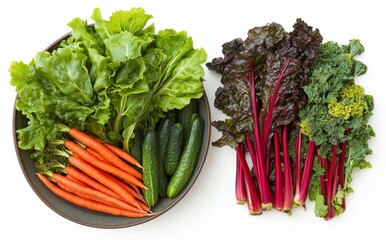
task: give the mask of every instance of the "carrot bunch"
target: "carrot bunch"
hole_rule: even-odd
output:
[[[89,209],[114,215],[123,216],[131,218],[150,216],[154,214],[147,205],[142,195],[142,190],[147,188],[143,183],[143,177],[140,171],[142,167],[139,162],[126,152],[119,148],[109,143],[104,143],[77,129],[71,128],[68,132],[74,141],[69,139],[62,141],[56,141],[56,146],[60,142],[62,144],[62,150],[57,149],[53,150],[51,149],[49,154],[45,156],[45,160],[40,162],[38,168],[39,172],[37,175],[42,182],[55,194],[64,199],[72,203]],[[56,156],[60,156],[65,157],[66,161],[64,163],[56,160]]]

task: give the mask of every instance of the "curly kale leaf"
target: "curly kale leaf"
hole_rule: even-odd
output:
[[[348,45],[343,45],[330,41],[321,45],[319,53],[313,65],[309,82],[303,87],[308,99],[306,107],[301,110],[300,117],[301,126],[307,126],[307,134],[310,139],[314,140],[319,147],[319,153],[324,157],[331,154],[331,145],[336,145],[353,139],[354,134],[347,134],[349,128],[352,133],[357,128],[366,125],[371,114],[373,106],[373,101],[371,96],[365,95],[364,90],[361,86],[355,84],[355,80],[359,73],[363,75],[368,67],[354,57],[364,52],[364,47],[360,44],[359,40],[351,40]],[[358,73],[358,65],[362,69]]]

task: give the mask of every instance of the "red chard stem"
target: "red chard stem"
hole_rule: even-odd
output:
[[[347,143],[345,142],[341,144],[341,152],[339,156],[339,171],[338,175],[339,179],[339,184],[343,189],[345,186],[345,165],[346,147]],[[346,207],[345,201],[345,198],[343,198],[342,207],[344,211]]]
[[[326,183],[327,189],[327,200],[328,212],[326,216],[325,215],[325,220],[329,220],[333,218],[334,214],[334,208],[332,204],[333,196],[333,192],[334,176],[336,160],[337,145],[333,145],[333,147],[331,161],[329,168],[328,170],[327,168],[328,176],[328,182]]]
[[[272,125],[273,113],[277,99],[277,95],[280,85],[281,82],[284,77],[285,72],[287,69],[290,61],[289,58],[287,58],[285,64],[285,65],[281,71],[278,79],[275,86],[274,91],[270,100],[269,107],[264,126],[264,130],[263,141],[262,140],[263,146],[266,146],[268,142],[268,140],[271,130]]]
[[[287,126],[284,126],[282,139],[283,145],[283,152],[284,172],[284,194],[283,211],[287,212],[291,211],[293,202],[293,186],[292,173],[291,166],[288,149],[287,128]]]
[[[312,170],[314,158],[315,142],[314,141],[310,141],[308,145],[308,149],[305,162],[304,164],[304,168],[301,182],[301,186],[300,191],[298,195],[295,195],[295,203],[299,205],[304,205],[308,195],[308,191],[309,189],[312,172]]]
[[[327,193],[328,184],[329,178],[328,180],[329,169],[329,165],[328,160],[326,157],[323,161],[325,173],[324,172],[324,176],[326,183],[325,181],[326,191],[326,195]]]
[[[256,100],[255,83],[254,70],[252,64],[250,64],[251,72],[251,97],[253,113],[254,123],[254,133],[256,149],[256,159],[263,159],[260,137],[258,121],[258,117]]]
[[[330,184],[332,182],[331,196],[329,201],[330,205],[329,206],[327,216],[324,218],[327,220],[331,220],[335,215],[335,208],[332,204],[332,202],[334,199],[337,191],[338,177],[338,167],[335,167],[334,171],[334,175],[332,180],[331,178]]]
[[[265,164],[266,170],[265,168],[266,174],[266,176],[269,176],[270,174],[271,168],[271,164],[270,159],[271,161],[271,156],[270,154],[266,154],[265,157]],[[268,153],[271,153],[272,144],[271,146],[271,143],[268,147]]]
[[[338,186],[338,178],[339,180],[338,173],[339,169],[337,166],[335,169],[334,176],[334,180],[332,190],[332,195],[331,199],[332,201],[335,197],[337,192]]]
[[[336,165],[337,145],[334,145],[333,148],[332,156],[331,161],[329,176],[329,179],[333,180],[334,173],[335,169],[334,171]],[[329,185],[330,183],[329,189],[330,187],[332,191],[332,187],[333,183],[331,180],[330,182]]]
[[[301,144],[302,138],[301,129],[299,129],[299,132],[295,140],[295,168],[294,170],[296,179],[295,186],[295,196],[300,193],[301,179]]]
[[[257,180],[259,186],[261,198],[263,209],[270,210],[272,206],[273,198],[272,192],[269,184],[268,177],[265,171],[264,160],[264,154],[262,148],[259,130],[258,121],[258,117],[256,100],[255,85],[255,81],[254,70],[252,64],[250,64],[251,72],[251,97],[253,113],[254,121],[254,128],[256,156],[257,166],[256,170]]]
[[[282,210],[283,206],[283,184],[282,169],[281,165],[280,148],[279,135],[277,131],[275,131],[274,134],[274,143],[275,163],[275,195],[274,208],[278,210]]]
[[[243,170],[240,161],[241,161],[236,152],[236,173],[235,190],[235,194],[237,202],[237,204],[241,204],[240,205],[244,204],[247,199],[247,195],[245,187],[245,183]]]
[[[330,200],[332,199],[332,195],[333,181],[334,181],[333,177],[334,171],[336,160],[336,156],[337,146],[335,145],[334,144],[333,149],[332,156],[330,165],[328,173],[328,183],[327,194]]]
[[[247,145],[247,147],[251,157],[253,167],[254,167],[256,175],[256,179],[259,180],[260,178],[260,172],[256,157],[252,142],[251,142],[250,138],[246,135],[245,137]]]
[[[251,215],[256,215],[261,214],[262,210],[261,203],[261,201],[258,195],[257,189],[255,185],[249,168],[244,155],[239,145],[237,148],[236,146],[236,151],[240,160],[240,162],[244,175],[244,177],[246,189],[248,204],[249,212]]]

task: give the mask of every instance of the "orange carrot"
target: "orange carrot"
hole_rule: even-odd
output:
[[[142,197],[143,199],[143,191],[140,190],[140,188],[132,183],[129,182],[124,179],[118,179],[121,183],[122,185],[126,185],[127,187],[133,189],[131,190],[135,192],[135,195],[133,192],[134,197],[136,195]]]
[[[126,182],[126,184],[128,184],[138,195],[142,195],[141,191],[140,191],[139,187],[131,183]]]
[[[109,143],[105,143],[103,144],[107,147],[118,156],[132,164],[140,168],[143,168],[139,162],[133,157],[130,154],[123,150]]]
[[[120,216],[125,216],[131,218],[144,217],[154,215],[153,213],[142,213],[132,212],[114,207],[87,199],[66,191],[62,189],[53,183],[47,178],[43,174],[37,173],[39,178],[52,192],[65,200],[77,205],[93,210],[110,214]]]
[[[145,200],[144,197],[137,192],[133,189],[132,190],[132,186],[127,185],[126,183],[108,173],[104,172],[105,175],[110,178],[117,183],[127,190],[129,192],[138,200],[142,210],[147,212],[151,212],[149,206],[147,205]]]
[[[66,174],[68,175],[65,176],[73,181],[77,182],[77,183],[82,185],[86,187],[90,187],[90,186],[82,182],[75,178],[70,175]]]
[[[89,153],[93,155],[97,158],[102,161],[106,161],[99,153],[91,148],[87,147],[86,149]]]
[[[145,201],[142,195],[140,194],[132,188],[134,186],[130,186],[128,185],[124,182],[112,175],[106,172],[102,172],[105,176],[109,178],[120,185],[124,188],[130,193],[137,199],[143,202],[145,202]]]
[[[105,193],[111,196],[118,198],[120,197],[117,193],[113,191],[109,188],[97,181],[92,178],[86,174],[82,172],[71,166],[66,166],[65,169],[67,176],[70,176],[91,187],[95,189]]]
[[[93,149],[98,152],[101,156],[112,164],[121,169],[128,172],[131,172],[133,168],[127,164],[119,157],[107,147],[96,139],[85,133],[75,128],[70,128],[69,133],[71,136],[85,145]]]
[[[101,199],[97,197],[88,195],[76,190],[69,187],[63,184],[59,183],[57,183],[61,188],[69,192],[71,192],[79,196],[92,200],[99,202],[104,203],[104,199]],[[142,211],[139,211],[138,209],[135,211],[143,212],[147,212],[152,213],[152,212],[146,204],[142,202],[139,202],[140,206],[141,204]],[[120,208],[120,206],[113,203],[109,204],[107,205],[109,205]],[[123,199],[119,197],[118,199],[122,200],[123,202]]]
[[[126,183],[122,182],[116,178],[114,177],[114,178],[119,181],[122,186],[127,187],[134,196],[138,199],[140,199],[136,196],[138,196],[142,199],[140,200],[144,200],[139,189],[139,187],[129,182]],[[108,162],[94,150],[93,150],[90,148],[85,149],[88,151],[97,158],[102,161]],[[133,190],[137,193],[135,194],[133,194],[132,190]],[[111,174],[108,174],[109,177],[113,177]],[[107,175],[107,172],[103,172],[106,173]],[[114,180],[113,178],[112,180]]]
[[[79,192],[86,195],[86,196],[90,196],[91,200],[102,200],[104,204],[119,206],[119,208],[134,212],[142,212],[142,211],[120,200],[103,193],[97,190],[93,189],[89,187],[83,186],[68,178],[60,174],[55,173],[51,175],[51,177],[55,182],[60,183],[65,185],[76,192]]]
[[[75,190],[61,183],[57,182],[57,185],[61,188],[66,191],[71,192],[77,195],[88,199],[90,199],[94,198],[88,195]],[[96,201],[98,201],[97,199]]]
[[[85,149],[97,158],[102,161],[109,162],[107,161],[98,153],[94,150],[90,148]],[[138,186],[135,185],[129,182],[126,183],[129,184],[132,189],[133,187],[134,191],[135,191],[140,195],[141,195]],[[125,185],[126,187],[126,184]]]
[[[78,144],[70,140],[66,140],[64,145],[75,154],[83,154],[80,156],[85,156],[88,158],[94,159],[98,159],[100,157],[97,157],[92,154]],[[109,162],[110,164],[111,165],[116,167],[136,177],[140,180],[143,180],[143,175],[138,171],[136,169],[125,163],[124,163],[126,166],[126,170],[123,169],[113,164],[107,159],[103,156],[99,154],[99,156],[103,158],[103,160]]]
[[[105,202],[101,199],[97,198],[98,197],[88,195],[76,190],[69,187],[68,186],[61,183],[57,183],[57,185],[61,188],[66,191],[87,199],[103,203]],[[120,208],[118,206],[114,206],[113,204],[109,204],[112,206]]]
[[[102,161],[108,162],[101,156],[101,155],[94,150],[90,148],[87,148],[85,149],[97,158]],[[135,192],[139,195],[141,195],[140,191],[138,187],[138,186],[135,185],[129,182],[126,183],[129,184],[131,188],[133,188]],[[127,186],[126,184],[123,185]],[[111,176],[110,173],[109,176]],[[99,142],[99,139],[98,140]]]
[[[137,177],[130,174],[108,163],[99,160],[83,148],[77,144],[69,140],[65,141],[65,146],[75,154],[77,155],[84,160],[96,167],[102,170],[110,173],[124,179],[129,182],[133,183],[133,184],[146,189],[146,186]],[[143,175],[134,169],[141,177]]]
[[[138,186],[132,185],[128,185],[124,182],[110,174],[107,173],[107,172],[103,172],[101,173],[107,176],[105,177],[109,177],[112,180],[119,184],[123,187],[129,192],[137,199],[138,199],[142,209],[143,210],[147,212],[151,212],[151,211],[144,198],[139,192],[132,188],[136,187]]]
[[[70,163],[88,175],[101,183],[115,192],[122,197],[125,201],[139,209],[142,209],[140,205],[133,195],[132,195],[128,192],[121,186],[110,179],[101,174],[99,170],[93,166],[76,156],[73,155],[68,158]]]

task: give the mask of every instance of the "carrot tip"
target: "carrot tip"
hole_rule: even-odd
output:
[[[148,209],[148,213],[155,214],[153,213],[157,213],[158,212],[154,212],[150,209]]]
[[[147,213],[147,216],[153,216],[159,214],[159,212],[150,212],[152,213]]]

